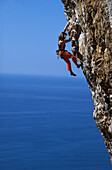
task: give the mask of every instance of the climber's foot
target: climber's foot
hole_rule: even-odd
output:
[[[78,76],[76,74],[71,71],[70,72],[71,76]]]
[[[80,68],[81,66],[81,64],[77,65],[77,68]]]

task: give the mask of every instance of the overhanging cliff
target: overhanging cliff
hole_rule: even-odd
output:
[[[96,124],[100,131],[103,137],[105,144],[110,155],[112,161],[112,0],[61,0],[64,5],[66,19],[71,22],[67,30],[70,36],[70,31],[73,31],[72,42],[72,51],[74,55],[85,62],[89,67],[89,69],[86,65],[82,64],[82,69],[85,76],[87,80],[89,87],[91,91],[92,97],[94,104],[94,109],[93,116],[95,120]],[[79,44],[79,36],[81,40]]]

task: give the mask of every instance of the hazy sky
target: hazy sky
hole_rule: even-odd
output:
[[[63,29],[66,23],[66,19],[64,13],[64,7],[60,0],[0,0],[0,73],[7,73],[26,74],[49,75],[60,75],[62,76],[69,75],[68,71],[67,71],[65,62],[62,60],[57,60],[56,52],[55,52],[58,47],[57,45],[58,41],[58,35]],[[81,69],[76,69],[76,66],[72,65],[74,71],[78,76],[82,76]],[[67,44],[67,49],[71,50],[71,43]]]

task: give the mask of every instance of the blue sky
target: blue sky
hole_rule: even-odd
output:
[[[64,13],[64,7],[61,0],[44,0],[46,1],[38,0],[0,0],[0,62],[0,73],[4,73],[27,74],[47,75],[62,76],[68,76],[69,74],[66,68],[66,63],[62,60],[57,60],[56,52],[55,52],[58,47],[57,45],[58,41],[58,35],[63,29],[66,23],[66,19]],[[72,64],[73,69],[78,76],[82,76],[81,69],[78,69]],[[69,51],[71,48],[71,43],[66,46]]]

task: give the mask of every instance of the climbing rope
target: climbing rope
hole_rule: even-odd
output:
[[[91,72],[91,68],[84,62],[78,58],[79,57],[74,56],[75,58],[87,66],[90,72]]]

